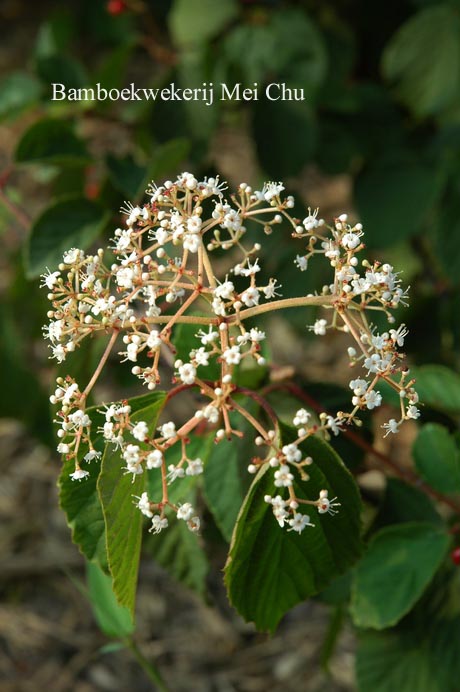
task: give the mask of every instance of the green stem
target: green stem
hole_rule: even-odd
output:
[[[156,666],[146,659],[132,638],[128,638],[125,643],[131,651],[139,664],[146,674],[149,679],[155,684],[159,692],[170,692],[170,689],[167,685]]]

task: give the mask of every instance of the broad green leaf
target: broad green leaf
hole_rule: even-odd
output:
[[[365,632],[358,638],[357,663],[358,692],[415,692],[457,692],[460,675],[460,616],[435,623],[425,621],[425,631],[421,633],[411,628],[386,632]]]
[[[118,603],[112,589],[112,578],[106,574],[94,563],[87,562],[87,578],[90,601],[93,609],[94,615],[102,632],[108,636],[123,639],[133,634],[135,628],[131,614],[128,609]]]
[[[75,135],[71,126],[62,120],[54,119],[41,119],[30,127],[23,135],[16,147],[15,158],[18,163],[78,164],[86,164],[89,160],[84,143]]]
[[[213,515],[217,525],[225,539],[230,542],[237,517],[244,498],[243,486],[240,473],[242,464],[241,456],[248,447],[244,440],[238,440],[233,437],[231,441],[223,440],[212,448],[204,470],[203,489],[207,503]],[[249,456],[246,460],[246,467],[250,462]]]
[[[458,94],[460,89],[460,18],[457,12],[446,4],[427,8],[412,16],[400,27],[384,50],[382,64],[383,73],[387,80],[396,85],[396,93],[404,104],[417,116],[428,116],[438,113],[450,105]]]
[[[196,534],[190,531],[185,521],[173,519],[169,527],[163,533],[148,538],[148,549],[153,558],[178,581],[202,596],[206,593],[206,576],[209,570],[209,564],[199,538]],[[189,496],[190,501],[194,502],[194,496]]]
[[[355,482],[339,458],[327,443],[313,436],[301,446],[303,454],[312,456],[314,462],[308,469],[310,479],[306,482],[295,482],[294,489],[298,498],[315,500],[321,489],[328,489],[331,497],[337,496],[341,503],[340,512],[335,516],[309,511],[315,527],[308,527],[300,534],[280,528],[273,515],[271,508],[263,499],[266,494],[273,496],[280,492],[274,485],[273,470],[265,466],[255,479],[242,506],[235,528],[225,572],[225,579],[230,602],[246,620],[253,621],[258,629],[274,631],[280,619],[290,608],[325,588],[328,583],[354,563],[361,553],[360,522],[361,503]],[[292,431],[283,425],[283,442],[293,440]]]
[[[0,119],[10,116],[15,115],[28,106],[33,104],[38,100],[41,90],[40,84],[35,78],[24,72],[17,71],[9,74],[0,81]]]
[[[163,532],[157,535],[152,535],[147,538],[146,547],[155,560],[176,579],[201,595],[205,593],[206,589],[205,578],[209,568],[207,560],[198,536],[190,531],[184,521],[175,519],[170,517],[170,526]],[[197,494],[197,487],[201,480],[200,476],[187,476],[169,485],[169,501],[176,505],[190,502],[196,508]],[[201,458],[206,467],[209,454],[213,443],[214,433],[203,437],[194,435],[187,447],[187,455],[189,459]],[[148,472],[148,491],[151,501],[158,501],[161,497],[161,475],[157,469]],[[181,449],[179,445],[173,445],[166,453],[165,457],[167,465],[172,464],[176,465],[181,459]]]
[[[59,201],[45,210],[33,225],[28,243],[26,258],[27,278],[35,278],[48,267],[54,269],[62,260],[62,256],[65,251],[73,247],[87,249],[101,234],[110,216],[98,204],[83,197],[73,197]]]
[[[359,215],[366,233],[366,243],[374,247],[386,247],[420,230],[427,213],[437,198],[440,180],[438,172],[431,166],[416,163],[395,161],[390,163],[373,164],[362,171],[356,180],[354,193]]]
[[[180,47],[198,46],[213,38],[222,31],[225,27],[238,13],[238,3],[234,0],[220,0],[216,2],[212,0],[175,0],[169,16],[169,26],[174,43]]]
[[[88,560],[94,560],[107,570],[107,557],[104,518],[96,487],[98,476],[100,472],[100,463],[94,461],[88,465],[83,460],[84,453],[80,453],[79,462],[82,467],[89,471],[90,475],[82,482],[74,481],[69,477],[74,470],[74,461],[65,459],[58,483],[60,506],[65,512],[68,524],[72,531],[72,539]],[[86,410],[92,421],[93,437],[94,448],[102,453],[104,449],[104,441],[101,434],[95,433],[105,423],[105,417],[100,411],[103,406],[94,406]],[[157,400],[158,393],[153,393],[130,399],[129,403],[133,412],[144,409]]]
[[[142,193],[145,186],[146,172],[146,167],[138,164],[132,155],[128,155],[124,157],[119,157],[109,154],[106,160],[110,178],[114,186],[121,192],[134,200]]]
[[[141,513],[133,501],[133,497],[140,497],[145,488],[146,480],[146,472],[136,475],[134,479],[124,469],[125,463],[119,451],[108,443],[102,461],[101,470],[97,483],[97,489],[104,517],[108,565],[113,581],[113,590],[120,605],[126,606],[130,611],[134,611],[141,543],[143,519]],[[159,392],[149,395],[149,405],[131,414],[131,422],[136,422],[142,420],[146,421],[152,433],[155,428],[165,401],[165,393]]]
[[[444,530],[426,522],[413,522],[384,528],[373,537],[366,552],[355,571],[352,589],[351,612],[354,623],[358,626],[380,629],[394,625],[408,612],[419,599],[429,584],[445,556],[450,543],[450,538]]]
[[[444,427],[435,423],[429,423],[422,427],[413,445],[413,454],[417,469],[422,477],[436,490],[442,493],[460,492],[460,453],[454,439]]]
[[[420,401],[426,406],[449,413],[460,413],[460,375],[456,372],[442,365],[434,364],[411,368],[411,376],[416,377],[416,382],[415,387],[420,397]]]
[[[442,520],[435,508],[433,503],[427,495],[417,488],[408,484],[397,478],[388,477],[386,483],[386,488],[382,503],[372,529],[374,531],[390,524],[396,524],[414,521],[428,521],[439,524]]]
[[[282,73],[289,76],[289,80],[295,82],[297,76],[302,75],[300,86],[309,94],[321,83],[325,76],[327,65],[327,57],[322,35],[311,19],[302,10],[285,8],[281,11],[270,13],[267,23],[246,23],[237,25],[224,40],[223,49],[223,61],[227,69],[238,68],[240,78],[249,86],[256,82],[261,86],[268,80],[274,81],[272,76]]]

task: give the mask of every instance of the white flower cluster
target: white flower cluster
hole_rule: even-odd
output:
[[[60,379],[51,401],[59,406],[59,452],[75,462],[72,480],[83,480],[90,472],[81,466],[101,457],[92,440],[96,433],[119,450],[124,470],[135,478],[147,470],[161,472],[163,495],[160,501],[152,501],[145,492],[136,500],[140,511],[152,520],[152,532],[159,532],[169,524],[165,511],[169,508],[195,532],[200,522],[189,502],[176,506],[169,501],[168,487],[174,480],[203,473],[203,460],[188,456],[189,434],[198,426],[211,428],[216,442],[242,433],[232,428],[229,415],[236,411],[259,431],[258,444],[269,445],[267,459],[254,459],[248,468],[253,473],[266,463],[273,469],[274,486],[290,496],[285,500],[279,494],[269,500],[279,524],[299,533],[311,524],[309,517],[298,511],[301,502],[314,505],[320,513],[334,514],[337,503],[322,490],[318,499],[307,502],[294,497],[295,478],[308,479],[305,469],[313,460],[302,456],[301,444],[310,434],[336,435],[363,410],[373,410],[383,403],[378,383],[387,380],[401,395],[401,417],[384,424],[385,434],[397,432],[403,420],[418,418],[418,399],[400,353],[407,331],[403,325],[380,334],[367,322],[366,309],[382,310],[393,325],[391,310],[407,300],[398,275],[389,264],[359,262],[357,253],[363,249],[361,224],[350,225],[343,214],[330,228],[311,208],[303,221],[292,217],[293,197],[281,197],[285,187],[279,182],[268,182],[259,191],[242,182],[235,194],[225,197],[226,185],[217,178],[199,179],[185,171],[176,180],[148,188],[149,202],[141,206],[125,205],[125,223],[114,231],[109,261],[103,248],[90,255],[75,247],[66,252],[56,272],[48,270],[41,279],[52,305],[44,331],[54,358],[60,363],[87,338],[99,334],[109,336],[108,345],[94,374],[82,392],[72,378]],[[353,410],[349,413],[323,414],[313,423],[309,412],[301,408],[294,418],[298,439],[277,447],[275,430],[266,430],[236,399],[239,373],[248,361],[259,366],[266,366],[264,351],[265,331],[248,321],[263,313],[295,306],[316,306],[333,313],[330,321],[322,314],[309,329],[321,337],[334,328],[347,332],[355,342],[348,352],[352,366],[361,365],[364,372],[350,381]],[[110,404],[100,412],[103,422],[96,430],[86,410],[87,398],[116,344],[121,342],[120,359],[130,365],[132,374],[153,391],[160,382],[160,358],[167,353],[174,364],[174,393],[195,386],[201,399],[191,418],[177,430],[174,421],[167,421],[154,431],[149,420],[137,420],[128,403]],[[305,252],[296,256],[295,265],[304,272],[312,255],[324,254],[334,271],[334,280],[317,294],[283,299],[276,278],[264,275],[260,243],[245,243],[249,222],[260,223],[268,234],[285,220],[293,237],[307,242]],[[194,341],[184,354],[181,344],[174,341],[180,324],[195,325]],[[167,463],[166,452],[172,445],[181,445],[181,456],[176,464]],[[210,258],[217,249],[223,272],[217,277]],[[228,254],[224,264],[221,260],[222,250]]]

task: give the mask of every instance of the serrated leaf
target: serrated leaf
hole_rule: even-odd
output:
[[[454,439],[444,427],[435,423],[429,423],[422,427],[413,445],[413,454],[416,466],[421,476],[436,490],[442,493],[460,492],[460,453]]]
[[[89,597],[95,617],[99,626],[103,633],[110,637],[114,637],[122,639],[133,634],[135,628],[131,614],[129,610],[118,603],[112,589],[112,581],[111,577],[103,572],[96,564],[87,562],[87,577]]]
[[[134,612],[140,554],[143,519],[141,513],[133,501],[133,497],[140,497],[145,488],[146,480],[146,472],[133,477],[124,470],[125,463],[119,450],[108,444],[105,450],[97,483],[97,489],[101,504],[104,518],[108,565],[113,581],[113,590],[118,602]],[[162,392],[155,392],[149,395],[150,401],[149,405],[131,414],[130,418],[133,423],[143,420],[147,423],[151,432],[155,429],[157,422],[167,396]]]
[[[178,581],[202,596],[206,593],[206,576],[209,570],[209,565],[198,536],[189,530],[186,522],[174,519],[170,526],[163,533],[151,537],[148,542],[150,552],[154,559]],[[188,496],[190,500],[194,501],[193,497]]]
[[[429,7],[415,14],[402,25],[391,39],[383,52],[382,67],[384,75],[389,81],[396,84],[396,92],[402,101],[415,115],[424,116],[436,114],[450,105],[458,94],[460,89],[460,20],[457,11],[445,3],[435,7]],[[442,40],[433,41],[434,35]]]
[[[26,262],[28,279],[36,277],[48,267],[52,268],[57,266],[62,260],[62,256],[65,251],[73,247],[77,247],[85,250],[100,236],[109,218],[109,214],[102,209],[98,204],[83,197],[73,197],[62,200],[47,208],[33,224],[28,242]]]
[[[352,589],[351,612],[354,623],[358,626],[380,629],[394,625],[406,614],[420,598],[432,579],[445,556],[450,544],[450,538],[442,528],[426,522],[412,522],[384,528],[373,537],[365,554],[355,570]]]
[[[96,462],[89,464],[83,461],[84,452],[79,452],[78,459],[80,466],[91,473],[83,482],[74,481],[69,477],[74,470],[75,465],[73,460],[64,460],[63,467],[58,481],[60,506],[66,514],[67,522],[72,531],[72,540],[89,561],[94,560],[107,571],[107,555],[105,539],[105,527],[101,504],[96,489],[97,480],[100,472],[100,464]],[[92,440],[95,449],[102,453],[104,449],[104,440],[101,434],[97,434],[96,430],[102,427],[105,421],[105,416],[99,412],[102,406],[93,406],[86,410],[91,419],[93,432]],[[157,393],[131,398],[129,402],[133,413],[148,407],[151,402],[156,400]]]
[[[175,0],[172,10],[169,15],[169,26],[174,43],[180,47],[198,46],[217,35],[238,13],[238,5],[236,0],[220,0],[216,2],[212,0]]]
[[[38,100],[41,90],[39,82],[32,76],[24,72],[17,71],[9,74],[0,81],[0,119],[14,115]]]
[[[62,120],[54,119],[41,119],[30,127],[22,136],[16,148],[15,155],[15,160],[19,163],[77,164],[86,164],[89,160],[84,143],[75,135],[71,126]]]
[[[243,485],[240,474],[241,464],[241,455],[244,451],[245,442],[234,438],[230,441],[224,440],[212,448],[204,470],[203,489],[208,506],[212,513],[217,525],[225,539],[230,542],[239,511],[244,499]],[[251,462],[248,456],[246,466]]]
[[[333,517],[327,514],[311,516],[316,527],[308,527],[300,534],[279,527],[264,496],[278,494],[279,489],[274,486],[273,470],[265,466],[251,485],[236,524],[225,572],[225,579],[231,603],[246,620],[253,621],[258,629],[274,631],[281,617],[293,606],[318,592],[356,561],[361,552],[360,523],[361,504],[356,484],[339,458],[327,443],[316,437],[311,437],[301,445],[302,454],[312,456],[314,462],[309,468],[310,479],[306,482],[295,482],[294,489],[298,498],[314,500],[318,498],[320,490],[328,489],[331,497],[338,496],[341,506],[339,514]],[[283,425],[283,442],[290,442],[296,434]]]

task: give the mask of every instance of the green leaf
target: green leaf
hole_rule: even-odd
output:
[[[223,60],[227,69],[237,67],[238,77],[250,86],[255,82],[261,84],[268,80],[273,81],[273,75],[283,73],[292,81],[296,81],[296,76],[302,76],[299,86],[304,88],[309,94],[320,85],[326,75],[327,57],[322,35],[312,20],[302,10],[285,8],[281,11],[270,13],[268,23],[247,23],[237,25],[223,41]]]
[[[426,622],[426,629],[421,637],[418,632],[413,630],[382,632],[365,632],[359,639],[357,659],[358,692],[415,692],[457,692],[460,673],[460,617],[443,621],[434,628],[431,622]]]
[[[178,47],[199,46],[213,38],[221,32],[229,22],[238,15],[238,3],[234,0],[220,0],[216,2],[212,0],[175,0],[169,16],[169,28],[174,42]]]
[[[460,413],[460,375],[452,370],[442,365],[432,364],[434,365],[425,365],[411,369],[411,375],[416,378],[416,382],[415,387],[420,397],[420,401],[425,405],[444,412],[451,413]]]
[[[79,89],[85,86],[88,81],[88,77],[82,64],[73,58],[64,55],[61,53],[44,57],[37,59],[37,72],[42,81],[47,85],[49,92],[53,83],[65,85],[66,89]]]
[[[102,209],[97,203],[82,197],[73,197],[62,200],[47,208],[35,222],[32,227],[28,243],[26,259],[26,274],[28,278],[36,277],[47,268],[56,267],[62,260],[62,256],[65,251],[73,247],[87,249],[101,234],[109,218],[109,214]]]
[[[133,497],[140,497],[145,488],[146,473],[136,475],[134,479],[123,470],[124,464],[121,452],[108,443],[105,450],[97,483],[97,489],[101,503],[105,524],[108,565],[113,581],[113,589],[118,602],[134,612],[140,554],[143,519],[141,513],[133,501]],[[149,427],[150,433],[154,430],[165,401],[166,395],[162,392],[149,394],[149,405],[131,414],[131,422],[145,420]]]
[[[146,172],[146,167],[138,164],[132,155],[128,155],[124,157],[119,157],[109,154],[106,160],[110,178],[114,186],[122,193],[129,196],[130,199],[135,199],[142,193],[145,186]]]
[[[203,489],[208,506],[213,515],[217,525],[225,539],[230,542],[239,511],[244,499],[243,486],[240,474],[241,466],[240,459],[248,445],[243,441],[234,438],[230,441],[224,440],[212,448],[204,470]],[[250,462],[249,456],[246,460],[246,467]]]
[[[383,53],[382,67],[384,76],[391,82],[396,84],[396,93],[404,104],[416,115],[421,117],[437,114],[452,103],[460,91],[460,19],[457,11],[445,3],[439,6],[426,8],[413,16],[399,28],[386,47]]]
[[[123,639],[133,634],[135,628],[131,614],[129,610],[118,603],[112,589],[112,581],[111,577],[107,575],[94,563],[87,562],[87,578],[90,601],[93,609],[94,615],[100,628],[106,636]]]
[[[301,535],[279,527],[268,504],[264,500],[265,494],[276,495],[280,490],[274,486],[273,470],[265,466],[255,479],[242,506],[235,528],[225,572],[225,578],[230,602],[246,620],[255,622],[257,629],[274,631],[281,617],[293,606],[323,589],[333,578],[347,569],[361,554],[360,517],[361,502],[355,482],[339,458],[327,443],[313,436],[301,444],[302,454],[312,456],[314,462],[308,469],[310,479],[304,483],[295,481],[294,490],[300,499],[317,499],[321,489],[328,489],[331,498],[337,495],[341,504],[340,512],[336,516],[311,514],[315,528],[307,527]],[[290,442],[295,434],[283,425],[283,442]]]
[[[89,160],[84,143],[75,135],[71,126],[62,120],[54,119],[42,119],[31,126],[22,136],[16,148],[15,155],[15,160],[19,163],[77,164],[86,164]]]
[[[436,490],[442,493],[460,492],[460,453],[453,438],[445,427],[435,423],[429,423],[422,427],[413,445],[413,454],[417,469],[422,477]]]
[[[81,466],[91,473],[83,482],[74,481],[69,477],[74,470],[75,465],[73,460],[65,459],[58,483],[60,505],[66,515],[67,522],[72,531],[72,540],[88,560],[94,560],[107,570],[107,557],[104,518],[96,487],[98,476],[100,472],[100,465],[94,461],[89,465],[83,461],[84,452],[79,452],[78,459]],[[93,432],[92,440],[95,449],[102,453],[105,443],[102,434],[95,433],[105,423],[105,416],[99,412],[102,406],[93,406],[86,410],[91,419]],[[153,402],[157,401],[158,393],[153,393],[130,399],[129,404],[133,413],[146,408]]]
[[[435,223],[433,243],[436,257],[441,263],[446,276],[450,282],[458,285],[460,281],[460,244],[457,242],[460,234],[460,203],[458,191],[454,186],[449,186],[447,193],[439,207]],[[459,149],[457,144],[454,150]]]
[[[358,626],[380,629],[394,625],[408,612],[419,599],[429,584],[445,556],[451,540],[443,529],[426,522],[413,522],[384,528],[374,536],[367,551],[355,570],[352,589],[351,612],[354,623]]]
[[[390,524],[403,523],[413,521],[429,521],[439,525],[442,520],[429,497],[419,489],[408,484],[397,478],[388,477],[386,483],[385,494],[377,516],[372,527],[373,532],[374,531]]]
[[[439,190],[440,178],[435,167],[413,162],[394,161],[385,163],[374,164],[363,170],[356,180],[354,193],[359,215],[366,233],[366,243],[374,247],[386,247],[420,230],[428,212],[436,200]]]
[[[161,565],[178,581],[202,596],[206,593],[206,577],[209,570],[209,565],[199,538],[195,533],[191,532],[183,520],[174,520],[170,526],[163,533],[150,537],[148,541],[149,550],[154,559]],[[189,496],[192,502],[194,498]]]
[[[41,90],[39,82],[33,77],[24,72],[18,71],[9,74],[0,80],[0,119],[15,115],[28,106],[33,104],[38,100]]]
[[[187,157],[190,150],[190,142],[184,138],[171,139],[155,148],[153,153],[152,160],[148,169],[149,180],[162,177],[167,174],[172,174]]]

